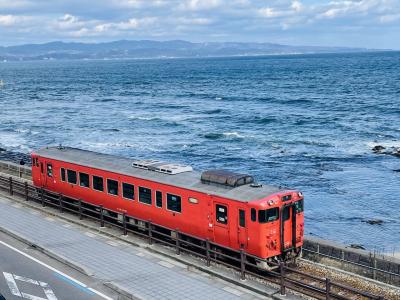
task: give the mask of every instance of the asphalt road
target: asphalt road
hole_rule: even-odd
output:
[[[107,299],[116,299],[112,292],[104,289],[100,284],[95,282],[90,278],[55,261],[39,253],[35,250],[27,248],[27,246],[1,233],[0,234],[0,300],[19,300],[23,299],[40,300],[71,300],[80,299],[84,300]],[[88,287],[95,285],[96,289]],[[101,292],[97,287],[102,288]],[[109,297],[104,294],[107,293]]]

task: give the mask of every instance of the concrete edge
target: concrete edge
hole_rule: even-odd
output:
[[[261,296],[272,297],[277,293],[279,293],[279,290],[271,293],[262,290],[257,287],[246,284],[242,280],[238,279],[230,278],[223,274],[217,271],[209,269],[208,267],[198,265],[180,258],[176,256],[159,250],[147,245],[142,245],[129,240],[117,235],[108,232],[99,227],[83,224],[77,220],[74,220],[60,214],[46,210],[46,208],[38,207],[27,202],[26,200],[18,199],[9,195],[4,195],[0,190],[0,195],[10,200],[15,201],[23,205],[47,214],[53,216],[57,217],[66,221],[108,236],[114,238],[132,245],[149,251],[169,258],[188,266],[225,281],[232,284],[236,285],[254,292]],[[79,271],[87,275],[91,276],[92,272],[88,270],[86,274],[85,268],[82,267],[69,262],[64,258],[59,257],[58,255],[48,251],[50,256],[63,263],[65,261],[66,264]],[[33,244],[28,240],[20,240],[29,245]],[[42,252],[46,254],[46,250],[39,246]],[[14,238],[20,239],[19,237],[13,235]],[[272,289],[274,287],[267,286]],[[292,295],[290,291],[287,292]],[[113,284],[112,282],[107,284]],[[32,245],[37,247],[37,245]]]
[[[88,268],[81,265],[58,254],[45,248],[45,247],[35,243],[31,241],[27,238],[20,235],[11,230],[0,227],[0,232],[1,232],[12,237],[17,240],[27,245],[56,260],[78,271],[79,272],[92,277],[95,273]]]

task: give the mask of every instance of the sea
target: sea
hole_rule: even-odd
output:
[[[219,168],[251,174],[261,183],[288,187],[302,191],[305,197],[305,234],[346,244],[358,244],[372,251],[388,253],[400,252],[400,171],[400,157],[378,154],[372,151],[373,146],[400,147],[400,52],[369,52],[362,53],[178,59],[0,62],[0,147],[13,151],[28,153],[40,147],[59,144],[138,159],[150,158],[187,164],[200,171]],[[365,222],[372,219],[383,220],[381,225],[372,225]]]

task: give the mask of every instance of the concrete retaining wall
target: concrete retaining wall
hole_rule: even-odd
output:
[[[347,271],[351,272],[370,278],[393,285],[400,286],[400,260],[394,257],[376,254],[369,252],[369,251],[350,248],[343,245],[312,237],[306,236],[303,248],[303,258],[326,265],[335,267]]]

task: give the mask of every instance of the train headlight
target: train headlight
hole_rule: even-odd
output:
[[[302,192],[298,192],[298,196],[301,197],[303,197],[303,193]]]
[[[270,205],[274,204],[274,201],[273,200],[269,200],[268,203]]]

